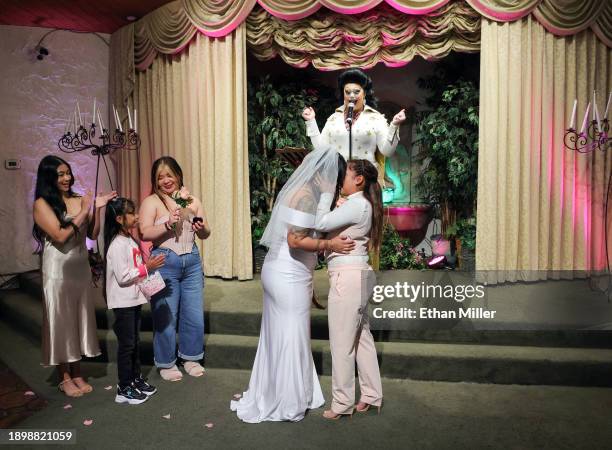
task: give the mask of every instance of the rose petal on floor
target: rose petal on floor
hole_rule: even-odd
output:
[[[170,419],[171,417],[171,415],[169,414],[161,416],[166,419]]]
[[[112,386],[110,385],[103,388],[106,390],[111,390],[112,388]]]
[[[205,424],[205,427],[209,428],[213,428],[214,426],[214,424],[212,423],[209,423]]]
[[[26,391],[25,393],[24,391],[24,396],[36,396],[36,394],[32,391]]]
[[[83,425],[88,426],[92,425],[93,424],[93,420],[91,419],[87,419],[83,421]]]
[[[72,405],[71,404],[67,404],[62,407],[64,408],[62,409],[67,410],[72,408]]]

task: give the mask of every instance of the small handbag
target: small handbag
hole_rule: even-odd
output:
[[[151,276],[147,269],[147,277],[141,281],[138,285],[139,288],[148,300],[155,294],[159,292],[164,289],[166,285],[159,271],[155,271]]]

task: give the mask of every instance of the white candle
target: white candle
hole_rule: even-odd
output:
[[[118,121],[118,117],[115,106],[113,104],[112,108],[113,110],[113,114],[115,122],[115,128],[117,129],[119,128]]]
[[[81,113],[80,108],[79,102],[77,100],[77,108],[78,112],[79,124],[81,126],[83,125]]]
[[[97,113],[98,122],[100,129],[100,134],[102,134],[104,129],[101,118],[99,111],[99,109]]]
[[[74,124],[74,128],[75,134],[78,129],[77,118],[77,114],[76,107],[73,113]]]
[[[95,122],[96,116],[96,98],[94,97],[93,107],[92,118],[92,124],[96,123]]]
[[[72,120],[71,115],[70,113],[69,116],[67,118],[66,124],[64,130],[64,134],[67,134],[70,129]]]
[[[134,115],[134,131],[137,132],[137,111],[135,108]]]
[[[575,129],[575,122],[577,106],[577,99],[574,100],[574,101],[572,113],[569,126],[570,129]]]
[[[596,107],[595,109],[596,101],[596,92],[594,89],[593,94],[593,103],[594,107],[592,113],[592,121],[595,121],[596,119],[595,113]]]
[[[601,131],[601,127],[600,118],[597,105],[595,102],[594,107],[594,111],[597,123],[597,128],[600,133]]]
[[[582,125],[580,133],[584,133],[585,132],[588,119],[588,116],[591,105],[590,101],[585,112],[585,114]]]
[[[118,112],[118,109],[116,109],[117,119],[118,119],[119,131],[122,132],[123,132],[122,124],[120,116]]]
[[[607,119],[608,117],[608,113],[610,104],[612,97],[612,90],[609,94],[609,95],[605,111],[604,115],[604,119]]]
[[[127,108],[128,115],[129,129],[133,129],[133,127],[131,115],[129,108],[129,104]]]

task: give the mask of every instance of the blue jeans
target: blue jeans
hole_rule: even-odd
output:
[[[154,363],[159,368],[170,368],[176,364],[176,344],[177,320],[179,339],[178,356],[184,360],[195,361],[203,359],[204,334],[203,299],[204,277],[199,253],[197,248],[194,244],[191,254],[178,255],[170,249],[162,248],[156,248],[151,252],[151,256],[162,254],[166,256],[164,266],[158,269],[167,287],[153,296],[151,300],[154,334]]]

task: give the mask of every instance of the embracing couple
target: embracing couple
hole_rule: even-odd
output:
[[[382,388],[374,343],[367,320],[367,301],[375,283],[375,273],[368,264],[368,250],[379,248],[383,216],[382,197],[375,167],[368,160],[346,160],[332,149],[311,151],[289,179],[279,194],[261,242],[269,248],[261,273],[264,295],[260,339],[248,389],[239,400],[232,401],[230,405],[242,421],[253,423],[268,421],[300,421],[307,410],[323,406],[324,399],[314,365],[310,343],[310,311],[313,288],[313,273],[319,251],[325,251],[331,283],[328,301],[329,336],[332,358],[332,408],[324,412],[323,417],[333,419],[359,411],[366,411],[372,406],[380,408],[382,401]],[[355,407],[355,361],[359,370],[360,400]]]

